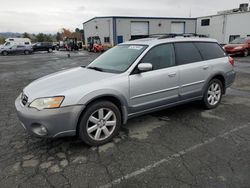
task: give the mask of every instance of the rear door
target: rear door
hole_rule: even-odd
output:
[[[178,93],[179,83],[179,75],[178,68],[175,64],[175,60],[174,49],[172,44],[164,44],[152,48],[142,59],[140,63],[151,63],[153,66],[153,70],[148,72],[138,73],[134,72],[129,76],[130,90],[130,104],[132,113],[158,107],[164,105],[178,101],[179,97]]]
[[[203,61],[202,57],[199,51],[193,42],[181,42],[179,43],[175,43],[174,46],[175,46],[176,58],[177,64],[179,65],[180,83],[180,87],[179,91],[181,100],[185,100],[197,97],[202,96],[202,90],[205,83],[205,81],[209,71],[209,68],[206,61]]]

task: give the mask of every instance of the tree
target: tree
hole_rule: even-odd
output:
[[[56,37],[56,41],[60,41],[63,40],[62,33],[58,32],[57,31]]]
[[[5,38],[1,36],[0,37],[0,44],[4,44],[5,42]]]
[[[24,37],[22,38],[27,38],[31,39],[30,34],[26,32],[24,32],[22,36]]]
[[[72,33],[69,29],[64,28],[62,29],[63,33],[62,31],[63,37],[71,37]]]
[[[45,41],[48,42],[53,42],[52,35],[50,34],[46,35],[45,36]]]
[[[81,29],[77,28],[76,27],[75,32],[80,32],[80,30]]]

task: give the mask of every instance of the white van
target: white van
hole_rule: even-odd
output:
[[[5,47],[15,45],[31,45],[31,40],[28,38],[7,38],[5,41],[4,45],[2,46]]]

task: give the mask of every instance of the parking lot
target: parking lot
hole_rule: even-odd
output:
[[[97,54],[82,51],[70,54],[70,58],[66,57],[68,52],[38,53],[31,55],[10,56],[0,57],[0,187],[100,187],[104,188],[111,187],[160,187],[187,188],[191,187],[246,188],[250,187],[250,72],[250,56],[245,58],[241,57],[236,57],[235,69],[237,73],[236,81],[224,97],[220,106],[216,109],[207,111],[203,110],[199,103],[191,103],[129,120],[127,125],[123,126],[120,134],[111,143],[98,147],[89,147],[76,138],[62,138],[54,140],[48,140],[31,137],[25,131],[19,123],[15,112],[14,101],[24,87],[32,81],[45,75],[68,68],[86,65],[96,58]]]

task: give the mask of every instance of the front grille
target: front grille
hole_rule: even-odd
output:
[[[24,106],[26,105],[28,101],[28,98],[23,92],[21,96],[21,101]]]

